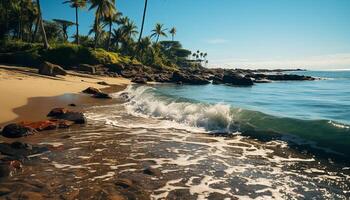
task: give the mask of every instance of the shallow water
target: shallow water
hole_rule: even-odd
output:
[[[302,136],[309,136],[304,132],[295,132],[301,135],[271,132],[267,129],[293,130],[294,123],[305,126],[304,130],[319,130],[321,120],[286,119],[284,126],[277,126],[281,121],[277,123],[267,123],[280,119],[270,114],[242,109],[226,104],[214,104],[193,99],[165,95],[158,91],[168,88],[172,91],[182,90],[178,86],[132,87],[114,95],[117,100],[106,105],[90,106],[83,108],[88,118],[88,125],[59,131],[50,131],[19,139],[21,141],[49,147],[50,151],[42,154],[32,156],[24,162],[23,170],[10,177],[1,179],[0,186],[1,198],[16,199],[31,197],[38,200],[38,195],[45,199],[117,199],[122,197],[132,199],[291,199],[350,199],[350,163],[345,159],[335,159],[339,154],[332,149],[321,146],[323,134],[330,130],[340,135],[346,133],[344,128],[337,127],[327,122],[323,126],[324,132],[310,132],[310,136],[321,135],[321,140],[303,140]],[[120,184],[120,180],[129,180],[131,184]],[[346,140],[340,140],[339,145],[348,145]],[[329,154],[316,153],[326,149]],[[145,172],[148,168],[153,169],[153,173]],[[310,122],[315,123],[313,127],[306,124]],[[332,142],[332,137],[328,137],[328,142]],[[212,94],[212,98],[219,98]]]
[[[129,115],[123,104],[90,107],[86,110],[89,121],[88,125],[82,127],[59,131],[52,131],[21,139],[25,142],[31,142],[50,146],[51,151],[31,158],[26,162],[22,172],[1,181],[0,187],[11,188],[12,192],[6,196],[16,198],[29,191],[40,193],[46,198],[77,199],[108,199],[120,195],[124,195],[130,198],[135,197],[157,199],[266,199],[272,198],[279,199],[344,199],[350,198],[350,167],[345,164],[335,163],[331,160],[317,157],[307,152],[301,152],[289,147],[288,143],[279,140],[261,141],[240,135],[222,136],[214,136],[204,132],[200,129],[190,129],[178,127],[176,123],[164,120]],[[116,183],[122,178],[126,178],[132,181],[135,187],[129,188],[120,187]],[[149,166],[160,171],[159,174],[151,175],[146,174],[142,171]]]
[[[257,137],[273,137],[277,134],[301,144],[307,143],[315,149],[342,155],[346,157],[350,157],[350,107],[350,71],[338,72],[296,72],[322,78],[317,81],[289,81],[258,84],[251,87],[235,87],[223,85],[208,85],[202,86],[165,84],[152,86],[130,87],[126,90],[129,94],[131,100],[126,106],[129,113],[133,115],[152,117],[175,122],[183,126],[200,128],[210,132],[223,132],[230,133],[238,131],[242,133]]]

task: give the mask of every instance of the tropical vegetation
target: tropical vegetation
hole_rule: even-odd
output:
[[[18,60],[18,57],[25,61],[29,61],[34,64],[44,58],[65,66],[71,62],[72,65],[81,62],[88,62],[92,63],[101,62],[107,63],[109,62],[140,63],[151,67],[169,69],[179,69],[183,67],[195,67],[202,66],[208,63],[207,58],[207,53],[197,51],[192,53],[190,50],[184,49],[180,42],[175,40],[177,32],[176,26],[169,29],[163,24],[156,23],[150,34],[144,33],[144,25],[146,20],[147,0],[145,2],[140,31],[134,21],[121,13],[117,8],[115,0],[62,0],[62,4],[67,4],[67,10],[69,13],[68,6],[74,9],[75,15],[75,22],[60,18],[51,20],[44,20],[41,13],[46,11],[40,7],[40,0],[18,0],[14,1],[0,0],[0,40],[1,44],[0,53],[0,61],[3,62],[5,56],[7,60]],[[94,19],[91,23],[91,29],[88,35],[81,35],[79,32],[79,10],[86,7],[88,11],[94,12]],[[69,36],[70,29],[74,28],[73,35]],[[88,58],[84,60],[78,56],[83,56]],[[171,36],[171,40],[166,40],[167,36]]]

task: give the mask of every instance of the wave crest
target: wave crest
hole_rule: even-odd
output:
[[[155,89],[145,86],[134,88],[131,86],[126,91],[129,96],[129,101],[125,104],[127,111],[131,114],[135,115],[160,118],[172,121],[189,126],[203,128],[207,131],[229,132],[232,131],[233,117],[230,105],[218,104],[213,105],[201,103],[183,102],[177,101],[173,99],[162,96],[162,97],[156,95],[151,92]]]

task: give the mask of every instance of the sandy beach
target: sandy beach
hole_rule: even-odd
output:
[[[1,96],[0,101],[0,126],[10,121],[17,120],[36,120],[43,118],[52,107],[65,106],[70,103],[78,103],[92,101],[92,99],[77,94],[88,87],[94,87],[100,89],[104,89],[110,87],[96,83],[103,81],[111,85],[124,87],[131,82],[128,79],[120,78],[105,77],[93,75],[82,74],[69,71],[67,76],[60,76],[54,77],[44,76],[37,73],[37,69],[22,67],[0,65],[0,92]],[[30,103],[32,106],[24,106]],[[31,119],[27,119],[29,114]]]

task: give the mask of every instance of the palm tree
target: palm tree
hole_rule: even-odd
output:
[[[116,14],[115,4],[115,0],[90,0],[91,5],[89,9],[90,10],[95,9],[96,7],[95,16],[95,20],[94,24],[95,27],[99,27],[101,19],[107,18],[112,16],[115,12]],[[97,32],[95,32],[95,47],[96,49],[97,45],[99,37],[100,32],[99,29],[96,29]]]
[[[138,41],[139,44],[140,42],[142,37],[144,26],[146,14],[147,8],[148,0],[145,0],[144,10],[143,11],[143,15],[141,27],[140,33]]]
[[[42,14],[40,6],[40,0],[36,0],[38,9],[39,17],[39,23],[42,31],[42,35],[44,42],[44,47],[45,49],[49,49],[49,47],[50,47],[47,39],[45,30],[43,21],[42,16]]]
[[[156,28],[152,30],[153,34],[152,33],[151,38],[156,36],[156,44],[157,44],[160,37],[160,36],[164,36],[167,37],[167,34],[164,32],[168,29],[163,29],[163,26],[165,25],[158,23],[157,23],[155,27]]]
[[[122,15],[122,13],[116,11],[115,13],[111,15],[106,17],[105,20],[105,25],[108,25],[109,27],[109,32],[107,44],[107,50],[111,49],[110,48],[112,32],[112,29],[113,23],[118,23],[120,18]]]
[[[76,23],[76,42],[79,46],[79,21],[78,14],[79,8],[84,8],[86,5],[87,1],[85,0],[69,0],[62,3],[65,3],[63,4],[69,3],[70,5],[70,7],[75,8],[76,20],[75,25]]]
[[[169,32],[172,36],[172,41],[174,41],[174,36],[176,35],[177,31],[175,27],[171,28]]]
[[[137,34],[138,33],[137,28],[137,27],[134,22],[130,21],[127,21],[127,23],[121,27],[122,32],[129,38],[131,38]]]
[[[71,26],[75,25],[76,24],[70,21],[59,19],[53,19],[53,21],[54,21],[61,26],[62,30],[62,33],[65,41],[69,40],[68,39],[68,34],[67,29]]]

